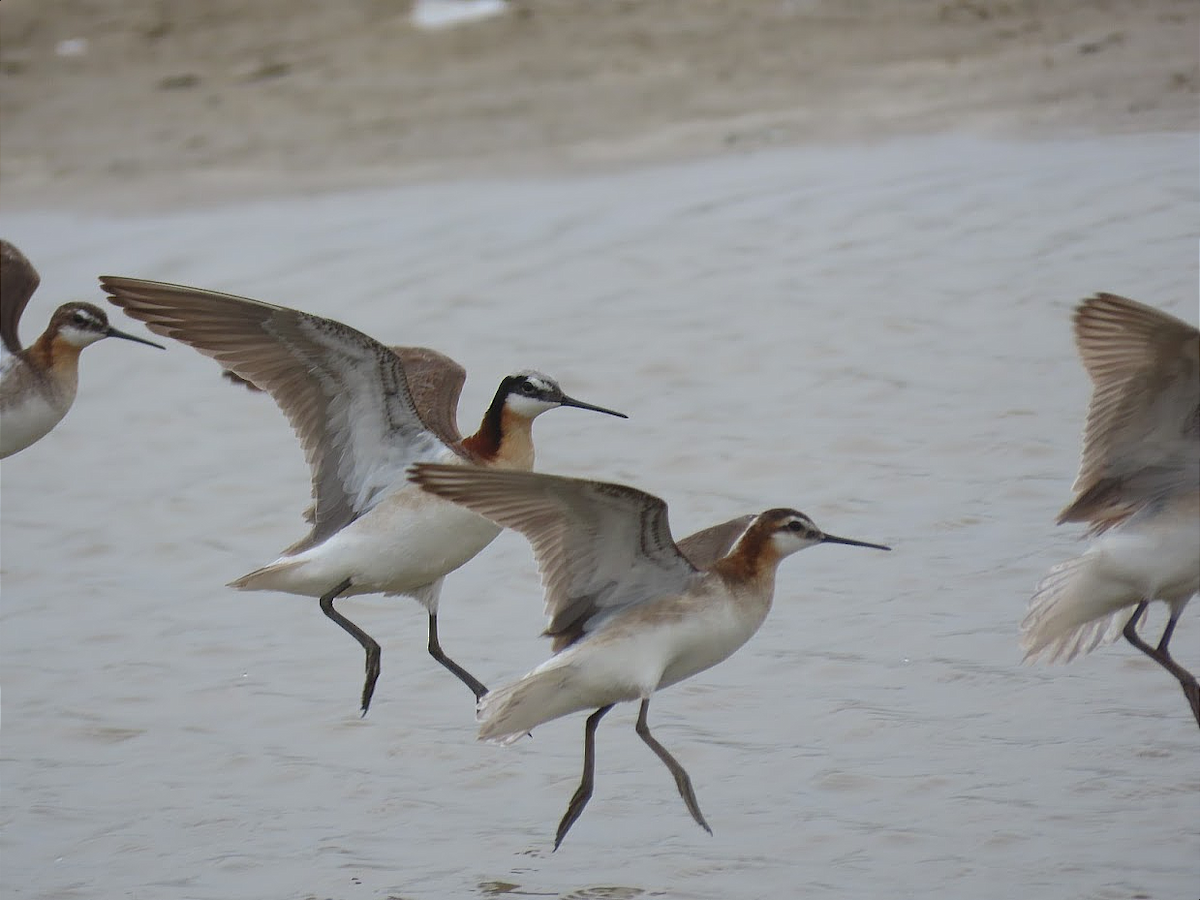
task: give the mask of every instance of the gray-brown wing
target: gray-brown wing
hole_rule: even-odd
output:
[[[677,542],[678,548],[697,570],[706,571],[730,552],[737,541],[755,519],[755,515],[746,515],[699,531]]]
[[[458,446],[462,439],[457,423],[457,408],[467,373],[462,366],[448,356],[432,349],[421,347],[394,346],[390,348],[402,361],[413,402],[422,421],[449,446]],[[263,390],[248,380],[227,369],[222,372],[223,377],[252,391]]]
[[[415,461],[437,459],[446,451],[442,441],[424,425],[415,407],[400,358],[388,348],[364,334],[335,321],[241,297],[172,284],[105,276],[100,279],[112,302],[159,334],[177,339],[212,358],[226,368],[270,393],[296,430],[312,472],[315,512],[312,534],[293,550],[321,542],[371,507],[404,478],[407,467]]]
[[[22,349],[18,332],[19,321],[27,304],[40,283],[40,276],[34,267],[19,249],[8,241],[0,238],[0,340],[8,351],[16,353]]]
[[[671,538],[665,503],[657,497],[626,486],[536,473],[475,467],[420,464],[413,469],[411,479],[430,492],[459,503],[504,526],[521,532],[531,543],[546,592],[545,608],[549,621],[545,633],[553,637],[556,650],[577,640],[598,618],[661,595],[683,591],[698,573]]]
[[[422,347],[395,346],[391,348],[402,360],[412,398],[422,420],[446,445],[458,448],[463,440],[457,422],[457,410],[466,375],[464,368],[449,357],[437,351]]]
[[[1100,530],[1123,519],[1148,502],[1184,490],[1194,490],[1200,479],[1200,330],[1157,309],[1120,296],[1102,293],[1081,303],[1074,316],[1077,348],[1094,386],[1086,422],[1080,470],[1074,486],[1077,497],[1059,516],[1059,521],[1087,521]]]

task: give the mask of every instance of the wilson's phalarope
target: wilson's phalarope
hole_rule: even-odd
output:
[[[1077,348],[1094,386],[1087,417],[1080,471],[1073,487],[1077,497],[1058,516],[1058,522],[1087,522],[1089,535],[1101,535],[1083,555],[1054,566],[1038,586],[1021,627],[1026,660],[1067,661],[1121,635],[1178,679],[1200,724],[1200,689],[1195,678],[1171,657],[1167,647],[1183,609],[1200,587],[1200,330],[1151,307],[1114,295],[1102,293],[1079,304],[1074,318]],[[1170,617],[1156,648],[1146,644],[1135,629],[1150,601],[1162,600],[1170,607]]]
[[[103,310],[89,303],[74,302],[61,305],[53,314],[45,332],[28,348],[22,348],[19,338],[19,323],[24,310],[40,282],[37,271],[19,249],[5,240],[0,240],[0,336],[3,348],[0,352],[0,459],[15,454],[44,437],[62,420],[72,405],[77,393],[79,355],[83,348],[106,337],[115,337],[163,348],[151,341],[122,332],[110,326]]]
[[[490,521],[424,493],[405,481],[407,467],[417,461],[453,462],[460,465],[528,469],[533,466],[532,422],[540,413],[565,405],[625,418],[623,414],[571,398],[550,377],[528,370],[504,377],[476,433],[463,439],[456,425],[456,408],[466,372],[459,365],[438,352],[417,347],[394,351],[340,322],[245,298],[178,285],[107,276],[100,279],[111,300],[158,334],[172,337],[213,358],[237,376],[270,393],[296,430],[312,472],[311,532],[273,562],[230,583],[233,588],[276,591],[318,597],[322,611],[357,640],[366,652],[366,677],[361,701],[366,714],[380,670],[379,644],[332,606],[336,597],[369,593],[402,594],[413,597],[428,610],[428,652],[480,697],[487,689],[441,650],[437,628],[438,601],[444,576],[467,562],[495,538],[500,529]]]
[[[772,603],[776,567],[785,556],[821,542],[890,549],[884,546],[824,534],[808,517],[792,509],[774,509],[712,528],[676,545],[668,528],[666,504],[660,499],[627,486],[524,472],[486,470],[419,463],[410,477],[427,491],[461,504],[525,535],[532,545],[546,590],[547,636],[553,637],[554,656],[518,681],[485,694],[479,703],[480,739],[509,743],[542,723],[585,709],[595,710],[586,721],[583,777],[556,831],[555,850],[590,799],[594,781],[594,735],[600,719],[618,702],[641,700],[636,732],[670,770],[691,816],[710,834],[686,771],[650,733],[647,718],[650,695],[721,662],[743,645],[761,626]]]

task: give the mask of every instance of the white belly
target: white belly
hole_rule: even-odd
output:
[[[560,655],[577,654],[575,665],[587,680],[603,683],[636,686],[637,695],[643,697],[684,680],[725,660],[744,644],[757,631],[765,617],[768,606],[740,603],[723,590],[714,590],[706,584],[695,594],[682,597],[664,597],[627,610],[601,625],[578,644]]]
[[[690,623],[675,636],[673,652],[657,686],[660,690],[689,678],[725,660],[744,645],[758,629],[763,619],[731,606],[722,606]]]
[[[52,430],[62,420],[70,406],[75,394],[61,398],[49,395],[19,376],[24,373],[13,372],[11,381],[7,370],[0,382],[0,397],[16,386],[19,393],[14,397],[5,397],[6,402],[0,405],[0,458],[10,456],[36,442]]]
[[[629,609],[612,617],[516,682],[501,687],[484,696],[479,708],[480,738],[509,742],[542,723],[578,711],[649,697],[655,691],[677,683],[728,658],[758,630],[769,608],[769,596],[733,597],[721,586],[708,582],[686,596],[664,596]]]
[[[345,593],[412,593],[463,565],[490,543],[501,530],[496,524],[458,505],[427,494],[415,486],[406,486],[321,544],[295,555],[282,557],[238,585],[250,589],[276,590],[308,596],[319,596],[349,577],[353,586]]]
[[[1131,603],[1145,599],[1158,599],[1170,602],[1185,600],[1200,590],[1200,521],[1177,514],[1151,517],[1146,520],[1135,519],[1099,538],[1093,549],[1099,556],[1099,569],[1104,577],[1126,587]]]

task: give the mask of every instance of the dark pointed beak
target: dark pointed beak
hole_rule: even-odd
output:
[[[888,551],[892,550],[888,546],[846,538],[833,535],[826,534],[820,543],[832,543],[870,548]]]
[[[107,337],[114,337],[144,344],[166,350],[165,346],[156,343],[147,339],[123,332],[110,326],[106,334]]]
[[[560,405],[578,408],[597,412],[621,418],[628,418],[628,416],[622,413],[574,399],[564,394],[561,398]]]

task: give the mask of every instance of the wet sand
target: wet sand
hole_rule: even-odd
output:
[[[1196,130],[1200,125],[1200,6],[1191,0],[1020,2],[1005,0],[750,0],[516,0],[509,14],[449,32],[424,33],[410,26],[406,3],[389,0],[331,3],[314,0],[209,0],[203,4],[141,0],[102,5],[81,0],[4,0],[0,10],[0,192],[5,206],[98,205],[111,209],[393,184],[460,176],[539,175],[742,153],[756,149],[953,131],[1005,137]]]

